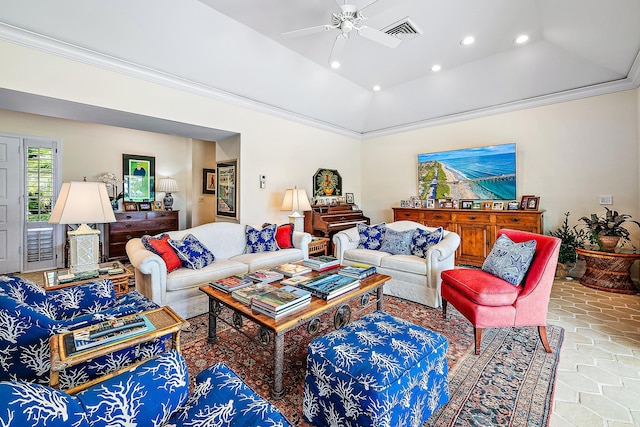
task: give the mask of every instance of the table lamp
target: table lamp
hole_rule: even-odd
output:
[[[105,184],[100,182],[69,182],[63,184],[48,222],[54,224],[80,224],[76,230],[68,231],[70,268],[72,273],[76,273],[98,269],[99,257],[99,237],[100,231],[89,227],[86,223],[107,223],[116,221]]]
[[[157,191],[166,193],[163,199],[163,203],[165,210],[171,211],[174,199],[171,194],[173,192],[179,192],[176,180],[172,178],[160,178],[158,186]]]
[[[304,231],[304,215],[300,212],[311,210],[311,207],[305,190],[294,187],[294,189],[286,189],[281,208],[284,211],[293,211],[289,216],[290,223],[294,223],[294,231]]]

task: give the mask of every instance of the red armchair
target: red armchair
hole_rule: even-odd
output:
[[[552,352],[547,339],[546,330],[546,319],[551,289],[555,273],[561,240],[554,237],[514,230],[503,229],[498,232],[498,237],[504,234],[517,244],[534,239],[536,243],[535,253],[528,270],[521,284],[516,286],[482,270],[465,268],[446,270],[441,273],[442,281],[443,315],[446,319],[447,304],[450,303],[470,321],[474,327],[476,356],[480,354],[482,332],[485,328],[537,326],[540,338],[545,349],[548,353]]]

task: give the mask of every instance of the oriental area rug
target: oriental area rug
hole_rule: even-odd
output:
[[[563,338],[563,328],[548,325],[547,332],[553,353],[548,355],[540,345],[536,328],[515,328],[489,329],[483,332],[481,356],[475,356],[473,349],[473,329],[469,322],[449,304],[447,320],[442,319],[442,311],[386,295],[383,308],[386,312],[442,334],[450,340],[447,355],[449,368],[450,402],[434,414],[424,427],[467,426],[547,426],[551,411],[558,357]],[[208,314],[189,319],[190,327],[182,333],[182,352],[187,361],[191,380],[203,369],[219,361],[225,362],[257,392],[275,404],[295,426],[307,426],[301,415],[307,344],[316,336],[332,330],[332,318],[328,313],[322,320],[324,328],[311,337],[303,326],[288,332],[285,338],[284,397],[280,400],[271,400],[270,389],[273,378],[272,347],[263,347],[230,327],[219,327],[217,344],[207,343]],[[245,322],[243,328],[249,336],[254,333],[250,322]],[[353,307],[352,320],[364,313],[356,314],[358,307]]]

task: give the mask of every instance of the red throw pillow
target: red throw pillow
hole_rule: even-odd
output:
[[[152,246],[155,251],[161,256],[165,263],[167,268],[167,272],[170,272],[182,266],[182,262],[168,242],[170,236],[166,235],[159,239],[149,239],[148,244]]]
[[[293,238],[294,224],[283,224],[285,225],[278,226],[276,232],[275,238],[278,245],[281,249],[292,248],[294,247],[293,242]]]

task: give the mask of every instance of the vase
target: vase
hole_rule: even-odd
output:
[[[598,237],[600,245],[603,251],[608,252],[614,252],[614,250],[618,244],[620,239],[620,236],[612,236],[600,235]]]

